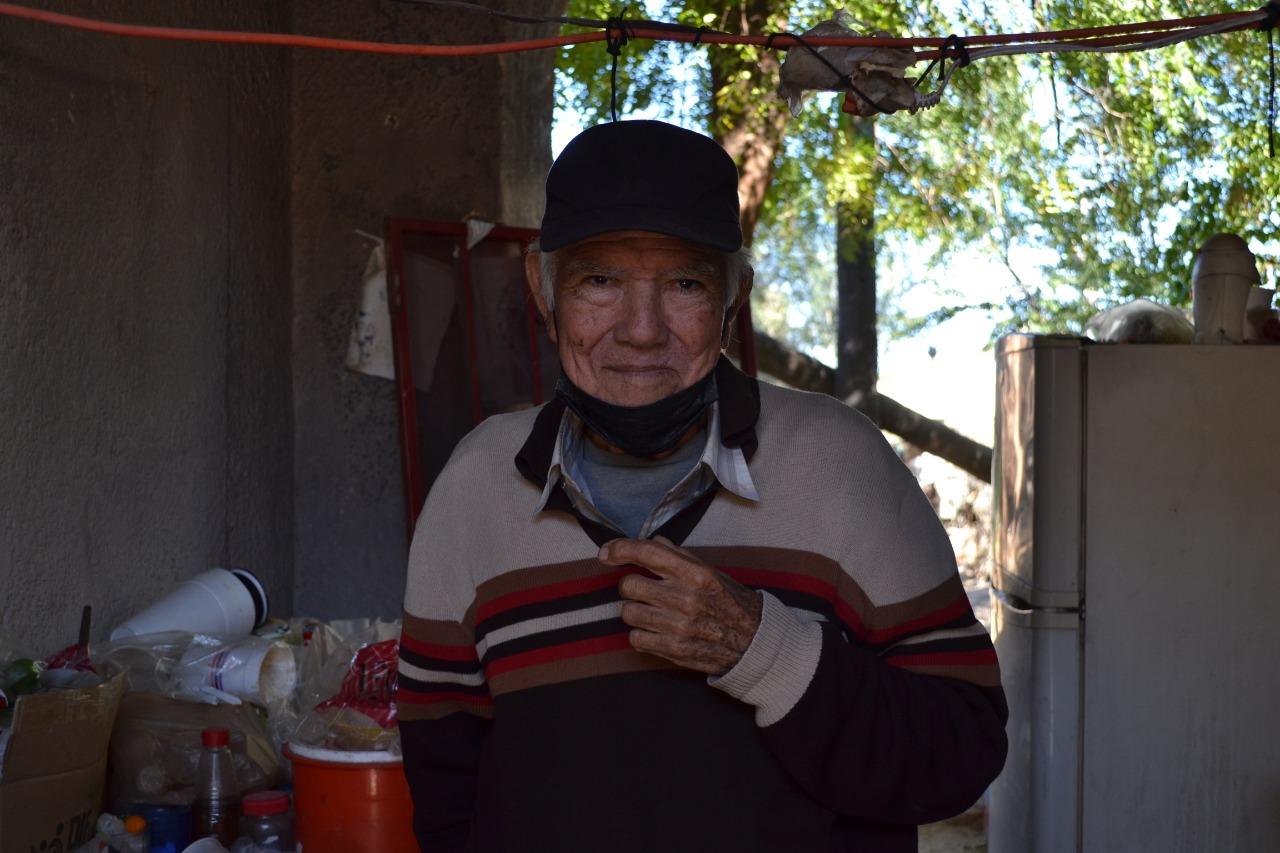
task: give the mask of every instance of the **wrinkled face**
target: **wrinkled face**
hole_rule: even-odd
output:
[[[547,322],[549,336],[557,344],[562,367],[570,380],[588,394],[615,405],[638,406],[652,403],[696,383],[714,367],[721,349],[727,317],[724,301],[723,256],[679,238],[639,231],[612,232],[582,240],[558,252],[555,311],[550,315],[541,296],[538,265],[531,256],[526,268],[535,299]],[[736,297],[741,301],[751,289],[746,281]]]

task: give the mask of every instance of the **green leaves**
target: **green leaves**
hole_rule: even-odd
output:
[[[925,316],[907,316],[890,300],[905,287],[885,281],[883,311],[890,333],[911,334],[969,309],[989,314],[996,330],[1078,330],[1093,311],[1141,295],[1182,307],[1188,304],[1191,259],[1200,242],[1218,231],[1238,232],[1258,248],[1274,245],[1280,230],[1280,169],[1266,158],[1266,38],[1257,32],[1243,32],[1136,54],[995,57],[958,70],[940,105],[922,114],[877,117],[874,150],[852,143],[833,95],[811,97],[799,118],[779,121],[775,109],[776,61],[761,48],[633,42],[624,49],[619,74],[625,112],[646,110],[748,148],[753,139],[781,133],[768,190],[759,201],[755,246],[759,261],[757,313],[766,329],[808,349],[833,340],[834,208],[874,192],[875,227],[881,251],[926,271],[915,285],[937,288],[947,304]],[[875,3],[844,3],[851,16],[871,26],[914,35],[1070,28],[1201,13],[1213,10],[1154,0],[1038,0],[1033,19],[1025,4]],[[762,0],[667,2],[658,18],[728,30],[805,29],[835,11],[835,2]],[[600,45],[562,53],[557,101],[597,121],[607,118],[609,57]],[[998,304],[947,291],[944,278],[951,258],[977,250],[1009,267],[1014,283]],[[596,0],[570,0],[570,13],[607,18],[618,7]],[[1009,261],[1014,255],[1040,257],[1043,263],[1030,271]],[[1275,261],[1265,261],[1263,279],[1275,284]]]

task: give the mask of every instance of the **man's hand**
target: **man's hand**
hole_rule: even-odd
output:
[[[734,666],[751,643],[761,619],[762,601],[758,592],[742,586],[663,537],[651,540],[617,539],[603,546],[599,559],[608,566],[637,565],[659,576],[657,580],[638,574],[626,575],[618,585],[623,598],[622,619],[633,628],[629,640],[634,649],[659,656],[680,666],[713,675],[723,675]]]

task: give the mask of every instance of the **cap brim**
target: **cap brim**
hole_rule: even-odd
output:
[[[555,251],[589,237],[609,232],[633,230],[647,231],[676,237],[726,252],[735,252],[743,246],[738,222],[715,221],[684,215],[670,210],[636,206],[610,206],[576,211],[572,214],[558,216],[550,226],[543,229],[540,235],[539,246],[544,251]]]

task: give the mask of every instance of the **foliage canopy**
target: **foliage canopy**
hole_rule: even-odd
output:
[[[805,350],[831,343],[834,278],[833,209],[873,188],[880,254],[916,263],[891,263],[901,280],[880,283],[882,327],[892,334],[909,334],[970,309],[989,313],[995,331],[1077,330],[1098,309],[1142,295],[1183,308],[1190,301],[1190,271],[1194,250],[1219,230],[1240,233],[1258,250],[1274,251],[1280,230],[1280,171],[1266,156],[1266,36],[1248,31],[1141,53],[995,57],[959,70],[939,107],[914,116],[902,113],[877,119],[874,147],[854,144],[833,95],[811,98],[798,118],[780,120],[782,134],[767,191],[759,202],[757,323]],[[624,47],[619,68],[620,113],[658,116],[723,138],[737,127],[767,135],[767,117],[777,115],[776,66],[761,48],[635,42]],[[917,35],[1079,27],[1220,11],[1193,4],[1136,0],[1042,0],[1026,5],[957,2],[875,3],[853,0],[842,4],[852,17],[878,30]],[[648,5],[658,18],[734,31],[805,30],[838,8],[830,2],[656,0]],[[608,119],[610,58],[603,47],[565,49],[559,60],[558,106],[579,112],[589,124]],[[974,303],[948,282],[948,263],[975,249],[1007,266],[1012,283],[999,302]],[[944,293],[944,307],[925,316],[907,316],[897,298],[922,283]],[[569,0],[570,14],[606,18],[619,8],[601,0]],[[1275,281],[1274,261],[1264,263],[1264,280]]]

